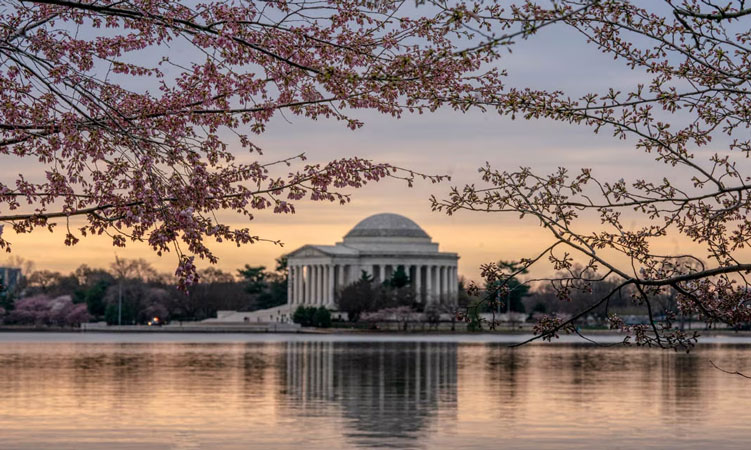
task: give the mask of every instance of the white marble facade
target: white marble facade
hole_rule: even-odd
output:
[[[358,280],[363,270],[373,276],[377,282],[387,279],[402,265],[410,278],[412,288],[416,290],[418,301],[426,303],[455,303],[458,291],[457,253],[438,252],[438,243],[432,242],[431,237],[413,221],[401,215],[386,213],[371,216],[358,223],[340,242],[333,245],[306,245],[288,254],[288,305],[295,307],[299,305],[325,306],[334,309],[336,294],[342,288]]]

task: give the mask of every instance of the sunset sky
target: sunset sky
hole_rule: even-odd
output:
[[[374,213],[391,212],[407,216],[424,228],[440,246],[441,250],[460,254],[459,273],[471,279],[478,279],[480,263],[501,260],[513,260],[532,255],[550,237],[532,220],[520,221],[517,216],[465,213],[452,217],[430,211],[429,195],[445,196],[451,186],[477,182],[477,168],[487,161],[500,170],[527,166],[546,172],[563,165],[574,170],[585,166],[609,179],[645,177],[660,180],[669,168],[654,164],[650,156],[633,148],[633,142],[615,140],[607,131],[597,135],[586,127],[543,121],[512,120],[490,112],[473,111],[464,115],[447,109],[432,114],[406,115],[399,119],[383,116],[371,111],[353,111],[352,115],[366,122],[362,129],[353,132],[335,121],[315,121],[293,116],[276,116],[265,133],[255,141],[266,151],[263,159],[269,161],[304,152],[315,163],[347,156],[360,156],[432,174],[450,174],[453,180],[442,184],[419,182],[409,190],[402,181],[390,180],[354,192],[350,205],[299,203],[293,217],[259,213],[250,225],[253,232],[265,238],[284,241],[284,249],[266,242],[239,248],[227,244],[213,246],[220,258],[219,269],[232,272],[245,264],[273,266],[273,259],[304,244],[333,244],[360,220]],[[501,66],[509,70],[508,85],[564,90],[576,96],[588,91],[604,92],[609,87],[626,89],[645,79],[643,74],[633,72],[591,46],[585,45],[584,38],[564,27],[545,29],[532,40],[519,42],[512,53],[502,59]],[[15,255],[34,261],[36,268],[69,272],[83,263],[93,266],[107,266],[116,256],[145,258],[161,271],[172,272],[177,264],[176,255],[156,256],[146,245],[130,243],[127,249],[115,249],[108,239],[86,238],[73,248],[64,247],[62,231],[51,234],[40,230],[30,235],[14,236],[6,226],[5,237],[12,242]],[[41,172],[39,166],[2,156],[4,181],[10,181],[19,173]],[[229,216],[229,222],[243,226],[240,217]],[[672,252],[680,243],[674,239],[666,244]],[[238,153],[239,160],[248,160],[249,156]]]

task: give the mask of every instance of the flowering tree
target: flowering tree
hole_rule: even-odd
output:
[[[751,195],[747,159],[751,150],[748,129],[751,124],[751,33],[748,26],[751,10],[744,1],[685,0],[639,3],[625,0],[579,1],[561,0],[555,9],[540,7],[529,11],[535,17],[561,16],[560,25],[571,27],[585,36],[592,45],[647,78],[632,89],[592,92],[581,96],[530,89],[508,89],[482,99],[488,107],[495,107],[499,113],[528,119],[545,118],[591,127],[595,132],[610,130],[617,139],[634,139],[637,148],[653,155],[664,176],[660,179],[606,180],[587,168],[576,171],[561,168],[550,174],[541,174],[528,167],[506,172],[487,165],[479,169],[484,185],[454,188],[446,200],[433,199],[434,208],[452,214],[462,210],[511,213],[532,219],[551,234],[552,244],[523,260],[520,270],[510,271],[491,263],[483,267],[483,276],[489,281],[501,280],[499,290],[524,269],[547,262],[562,275],[545,279],[565,301],[573,290],[590,290],[592,282],[616,276],[616,286],[567,320],[548,316],[538,324],[536,338],[552,338],[560,331],[575,331],[571,324],[627,288],[650,313],[649,325],[628,327],[612,316],[612,326],[627,330],[639,344],[688,349],[697,338],[673,327],[670,315],[662,321],[653,315],[652,297],[671,290],[681,313],[734,326],[751,321],[748,254],[745,250],[751,240]],[[702,245],[702,255],[654,251],[658,243],[676,237]],[[633,230],[623,224],[641,220],[641,227]],[[599,220],[601,227],[592,230],[591,219]],[[564,18],[564,10],[574,11]]]
[[[39,170],[0,184],[0,219],[19,233],[65,224],[65,244],[72,245],[88,235],[110,235],[114,246],[125,246],[128,241],[147,241],[158,254],[174,250],[180,259],[177,274],[185,285],[195,281],[194,256],[217,261],[204,239],[248,244],[261,240],[247,228],[232,229],[214,214],[220,210],[234,211],[252,219],[254,210],[271,209],[276,213],[294,213],[294,202],[306,198],[316,201],[348,201],[347,189],[392,176],[412,181],[416,173],[357,158],[348,158],[323,164],[302,165],[303,154],[264,159],[252,136],[261,133],[272,117],[283,112],[312,118],[334,118],[355,129],[362,124],[348,114],[363,107],[392,115],[433,110],[444,105],[460,109],[470,107],[483,92],[494,92],[499,86],[499,72],[483,65],[497,57],[495,44],[529,32],[524,27],[479,46],[460,48],[456,44],[471,35],[472,28],[499,14],[496,5],[433,4],[413,7],[403,2],[346,0],[246,2],[223,0],[199,3],[162,0],[18,0],[3,2],[0,17],[0,152],[6,160],[37,161]],[[238,163],[233,147],[260,155],[255,162]],[[11,248],[6,236],[0,235],[0,247]],[[286,175],[277,172],[295,164]],[[84,220],[71,224],[70,219],[78,216]]]
[[[4,320],[6,324],[32,325],[78,326],[82,323],[90,321],[92,317],[88,312],[86,304],[74,304],[69,295],[52,298],[45,295],[37,295],[20,299],[13,310],[8,313]]]

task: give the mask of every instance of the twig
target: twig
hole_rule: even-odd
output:
[[[735,375],[739,375],[740,376],[747,379],[751,379],[751,376],[745,374],[738,371],[730,371],[722,368],[718,366],[711,360],[709,360],[709,363],[716,369],[727,374]]]

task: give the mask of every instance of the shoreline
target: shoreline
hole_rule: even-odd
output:
[[[507,347],[510,351],[516,347],[520,350],[530,347],[535,348],[547,346],[569,346],[599,348],[605,350],[609,348],[615,351],[660,351],[660,349],[631,345],[623,345],[623,335],[611,334],[591,334],[583,338],[577,335],[563,335],[549,342],[538,340],[518,346],[534,336],[531,334],[487,333],[470,334],[464,333],[377,333],[369,332],[347,333],[260,333],[256,332],[248,333],[227,332],[221,333],[173,333],[71,332],[17,332],[0,333],[0,353],[14,345],[75,344],[107,345],[132,344],[164,344],[168,345],[183,344],[218,345],[280,345],[306,343],[320,343],[373,346],[388,344],[415,344],[432,345],[436,344],[469,345],[485,345]],[[747,347],[751,347],[751,336],[726,335],[702,335],[691,351],[721,345]]]
[[[469,336],[532,336],[531,331],[526,329],[516,330],[503,329],[497,330],[485,330],[474,332],[463,330],[407,330],[344,328],[285,327],[280,324],[269,324],[265,326],[238,324],[240,325],[171,325],[159,326],[133,325],[84,328],[20,326],[0,326],[0,334],[27,333],[104,334],[290,334],[332,336],[340,335],[345,336]],[[683,331],[688,333],[697,332],[700,338],[705,337],[728,337],[751,338],[751,330],[713,329],[692,329]],[[581,329],[582,334],[592,336],[625,337],[626,334],[615,330],[603,329]]]

